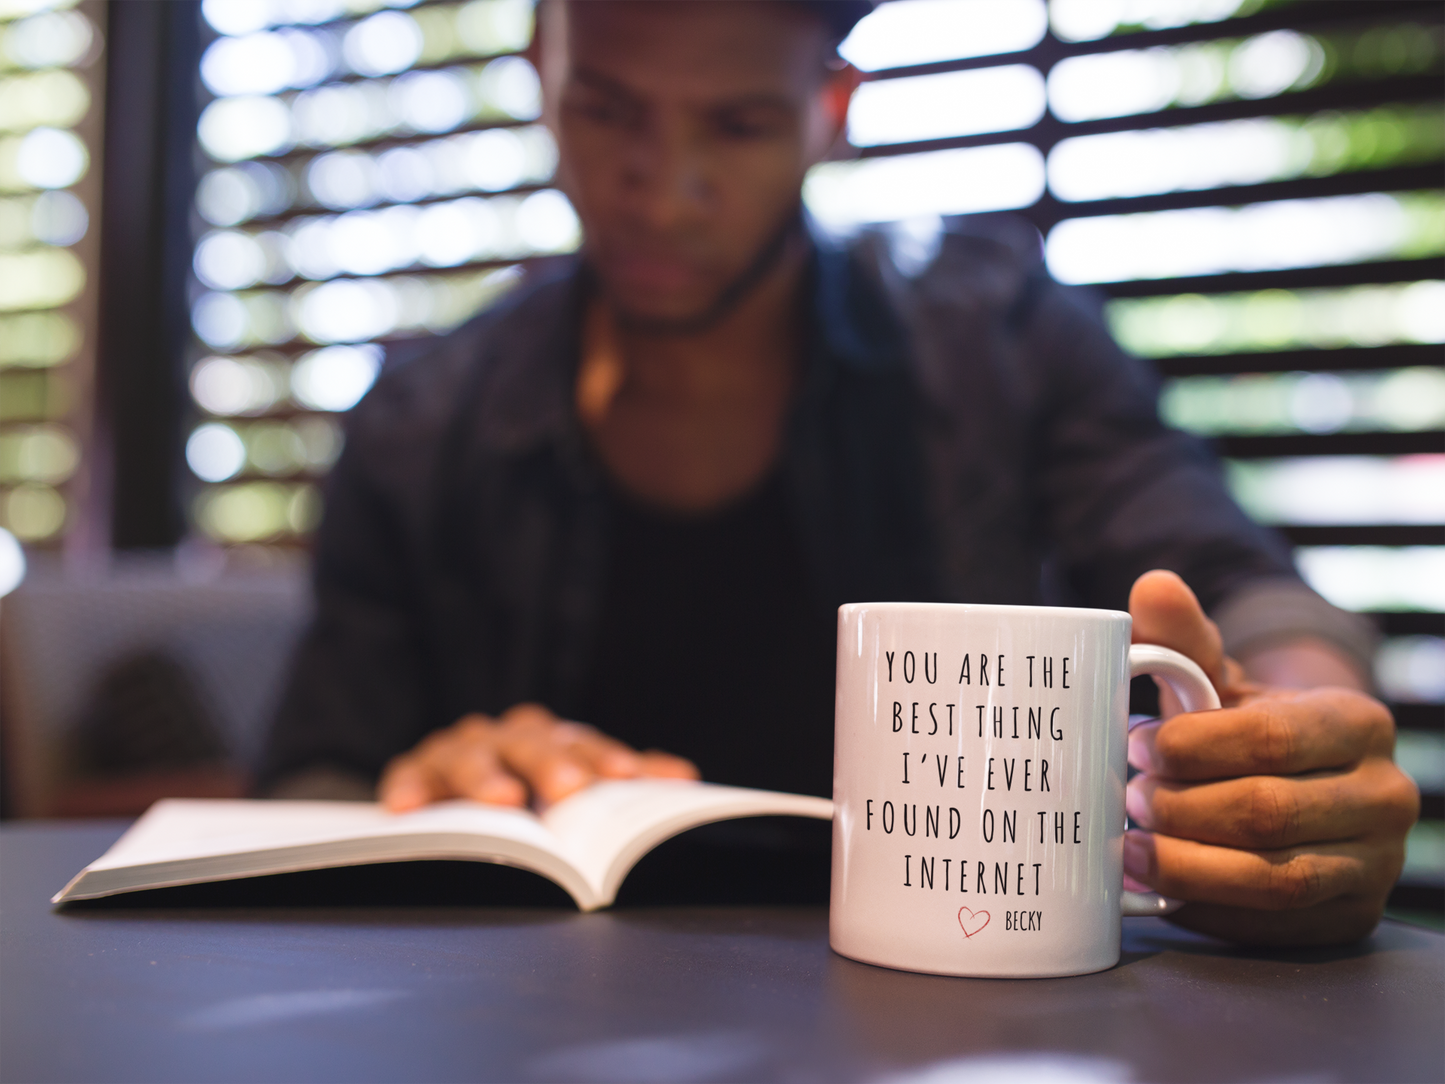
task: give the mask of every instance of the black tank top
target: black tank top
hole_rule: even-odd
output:
[[[753,492],[716,512],[689,516],[656,509],[614,489],[610,496],[612,529],[610,559],[592,671],[584,694],[582,719],[637,748],[659,748],[691,759],[708,781],[831,796],[836,613],[814,600],[782,479],[776,474]]]

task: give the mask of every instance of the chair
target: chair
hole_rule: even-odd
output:
[[[222,575],[197,583],[179,574],[171,561],[120,562],[103,576],[67,576],[57,567],[38,567],[0,606],[0,726],[6,814],[13,816],[132,815],[162,796],[236,796],[248,790],[293,645],[308,616],[310,597],[303,570]],[[137,750],[117,772],[88,772],[76,744],[95,729],[98,710],[123,718],[131,733],[117,736]],[[182,705],[168,720],[144,699],[165,693],[169,679]],[[120,707],[96,703],[117,689],[129,690],[129,700]],[[206,731],[181,742],[175,732],[178,721]],[[218,755],[195,761],[197,748],[214,750]]]

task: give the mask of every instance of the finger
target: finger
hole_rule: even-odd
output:
[[[574,735],[558,730],[559,723],[545,708],[518,712],[514,708],[499,731],[498,751],[505,766],[523,779],[542,801],[549,803],[557,801],[594,782],[597,777],[585,755],[578,752]]]
[[[496,739],[493,733],[461,733],[444,752],[445,759],[436,769],[448,784],[449,796],[466,798],[490,804],[520,807],[526,805],[527,791],[524,783],[507,770],[496,748]]]
[[[507,772],[494,752],[496,724],[484,715],[468,715],[451,727],[434,732],[408,753],[396,758],[387,766],[378,789],[379,796],[388,809],[399,812],[449,798],[464,797],[493,804],[524,805],[526,792],[522,783]]]
[[[409,752],[394,758],[385,768],[378,789],[378,797],[390,811],[401,812],[453,796],[450,784],[440,766],[444,764],[457,727],[477,727],[485,724],[485,717],[467,716],[453,727],[433,732]]]
[[[689,780],[697,780],[701,778],[699,770],[691,761],[681,757],[655,750],[650,750],[641,754],[642,767],[639,774],[647,777]]]
[[[1132,829],[1124,835],[1124,869],[1129,876],[1163,894],[1188,901],[1268,911],[1290,911],[1312,906],[1341,896],[1373,894],[1385,877],[1384,859],[1393,848],[1376,840],[1333,843],[1260,851],[1221,847]]]
[[[563,722],[558,724],[555,740],[572,756],[585,763],[597,777],[617,779],[633,778],[642,774],[644,761],[640,754],[623,743],[585,724]]]
[[[1132,642],[1155,644],[1176,650],[1196,662],[1219,689],[1225,682],[1223,643],[1218,628],[1205,614],[1193,592],[1176,573],[1156,569],[1139,577],[1130,592],[1129,611],[1133,618]]]
[[[1126,806],[1132,824],[1176,838],[1238,848],[1276,849],[1309,843],[1348,840],[1383,831],[1403,834],[1414,821],[1418,800],[1413,784],[1390,762],[1372,757],[1350,772],[1335,771],[1300,777],[1254,776],[1197,784],[1182,784],[1142,773],[1128,783]]]
[[[1249,775],[1286,774],[1352,766],[1368,755],[1390,756],[1394,738],[1393,719],[1383,705],[1363,694],[1344,689],[1316,689],[1262,697],[1237,707],[1178,715],[1163,723],[1146,723],[1134,728],[1129,735],[1129,762],[1136,767],[1167,779],[1197,781]]]
[[[378,786],[378,798],[385,808],[392,812],[405,812],[450,796],[446,782],[425,760],[413,753],[394,758],[385,768]]]

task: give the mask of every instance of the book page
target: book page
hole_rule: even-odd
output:
[[[795,815],[829,819],[832,807],[827,799],[682,781],[635,780],[599,783],[559,803],[540,817],[528,811],[464,801],[444,802],[405,814],[391,814],[375,803],[312,801],[169,799],[158,802],[104,854],[74,878],[51,902],[93,898],[151,888],[359,864],[429,859],[486,860],[530,869],[560,884],[585,911],[611,903],[624,876],[643,855],[669,837],[702,824],[748,816]]]
[[[302,801],[188,800],[172,799],[158,802],[105,854],[85,868],[51,901],[57,903],[154,888],[352,865],[434,859],[496,862],[531,870],[558,883],[584,910],[598,906],[589,881],[574,867],[551,832],[530,812],[463,801],[446,802],[406,814],[391,814],[375,803]]]
[[[156,803],[106,854],[86,868],[99,870],[362,839],[425,833],[463,833],[515,840],[554,852],[555,840],[535,815],[527,811],[460,801],[442,803],[404,814],[391,814],[377,803],[333,801],[208,800],[166,799]]]
[[[831,820],[832,802],[824,798],[677,780],[630,780],[597,783],[555,805],[541,815],[541,821],[561,843],[572,864],[585,876],[603,906],[611,903],[623,879],[637,861],[661,842],[693,827],[739,817],[785,815]]]

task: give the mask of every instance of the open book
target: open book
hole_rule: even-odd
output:
[[[637,780],[597,783],[540,813],[454,800],[404,814],[392,814],[369,802],[166,799],[155,804],[102,856],[84,869],[52,900],[53,904],[155,888],[335,867],[414,860],[470,860],[515,866],[546,876],[568,892],[584,912],[610,905],[630,869],[655,846],[686,830],[709,823],[746,817],[786,815],[830,820],[833,803],[822,798],[683,781]]]

